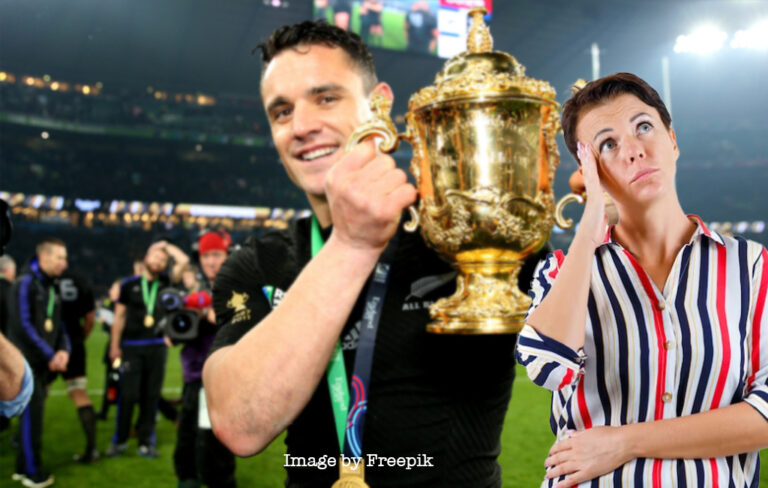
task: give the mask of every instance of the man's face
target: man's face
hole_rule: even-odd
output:
[[[148,252],[145,258],[145,264],[150,273],[156,275],[160,273],[166,269],[168,262],[168,254],[164,251],[160,249],[153,249]]]
[[[222,250],[213,250],[203,253],[200,257],[200,263],[203,274],[210,280],[214,280],[217,274],[227,257],[227,253]]]
[[[327,172],[343,155],[346,142],[352,131],[370,116],[369,99],[364,91],[363,78],[346,53],[340,48],[317,45],[307,45],[283,51],[270,61],[262,80],[261,88],[274,142],[282,162],[291,180],[309,195],[322,198],[324,194],[324,184]]]
[[[39,258],[39,264],[44,273],[52,277],[59,277],[67,267],[67,252],[65,246],[55,245],[51,245],[47,250],[43,251]]]
[[[14,281],[16,277],[16,267],[15,263],[10,263],[2,270],[2,274],[3,278],[10,282]]]

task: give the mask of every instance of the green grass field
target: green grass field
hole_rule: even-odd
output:
[[[136,439],[131,439],[128,450],[123,456],[113,459],[102,458],[92,466],[82,466],[72,461],[72,455],[83,451],[84,441],[81,427],[74,407],[66,393],[63,381],[59,379],[53,383],[46,406],[43,441],[43,461],[46,469],[55,474],[57,487],[173,487],[176,483],[172,461],[175,438],[174,424],[161,417],[157,422],[157,432],[159,459],[147,459],[136,455]],[[548,425],[549,394],[529,381],[523,370],[519,369],[504,429],[500,462],[503,468],[503,487],[537,487],[544,474],[543,460],[553,438]],[[263,454],[250,458],[237,460],[237,480],[240,487],[277,487],[283,485],[283,461],[284,445],[280,437]],[[89,389],[96,410],[101,406],[101,391],[104,379],[104,368],[101,360],[107,338],[98,328],[87,340]],[[10,445],[10,431],[0,434],[0,487],[21,486],[9,480],[15,465],[15,452]],[[179,397],[182,383],[179,358],[179,348],[174,348],[169,355],[165,383],[165,398]],[[102,453],[109,443],[113,432],[116,409],[112,407],[108,421],[98,423],[98,447]],[[760,483],[768,482],[768,475],[764,461]]]

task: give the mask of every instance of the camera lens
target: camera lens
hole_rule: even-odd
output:
[[[183,333],[189,330],[192,326],[192,322],[191,318],[186,314],[181,313],[177,315],[173,320],[171,325],[174,330],[178,333]]]

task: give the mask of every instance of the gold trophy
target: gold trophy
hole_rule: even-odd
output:
[[[559,105],[555,100],[555,91],[548,83],[526,77],[524,68],[509,54],[492,50],[491,36],[483,20],[484,8],[474,8],[468,13],[474,20],[468,36],[468,50],[448,60],[434,82],[410,97],[406,134],[398,134],[388,114],[392,104],[381,96],[371,102],[375,117],[350,135],[348,148],[370,136],[381,136],[380,150],[390,152],[396,150],[400,139],[407,140],[414,148],[410,169],[416,180],[420,198],[417,209],[409,208],[412,220],[404,227],[411,232],[420,226],[422,237],[458,270],[457,289],[454,295],[441,299],[430,307],[431,322],[426,329],[434,333],[480,334],[515,333],[522,329],[531,299],[517,288],[517,278],[524,259],[541,248],[548,239],[555,221],[555,206],[552,188],[559,157],[555,138],[559,129]],[[559,215],[558,222],[568,226]]]

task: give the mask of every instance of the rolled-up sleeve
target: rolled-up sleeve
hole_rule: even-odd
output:
[[[27,405],[31,397],[34,388],[33,373],[30,366],[24,358],[25,370],[20,391],[18,395],[13,399],[6,402],[0,401],[0,415],[10,418],[21,414]]]
[[[516,350],[517,361],[526,368],[529,378],[536,384],[552,391],[557,391],[569,386],[574,386],[578,381],[583,371],[585,359],[582,351],[576,351],[554,339],[540,333],[530,326],[526,324],[519,335]],[[564,257],[561,250],[550,254],[540,262],[535,271],[530,293],[532,300],[528,315],[538,306],[549,291],[558,273]]]
[[[749,319],[751,326],[752,348],[749,377],[747,383],[745,401],[756,409],[764,418],[768,421],[768,312],[767,307],[768,295],[768,252],[763,247],[753,267],[752,276],[752,293]]]

